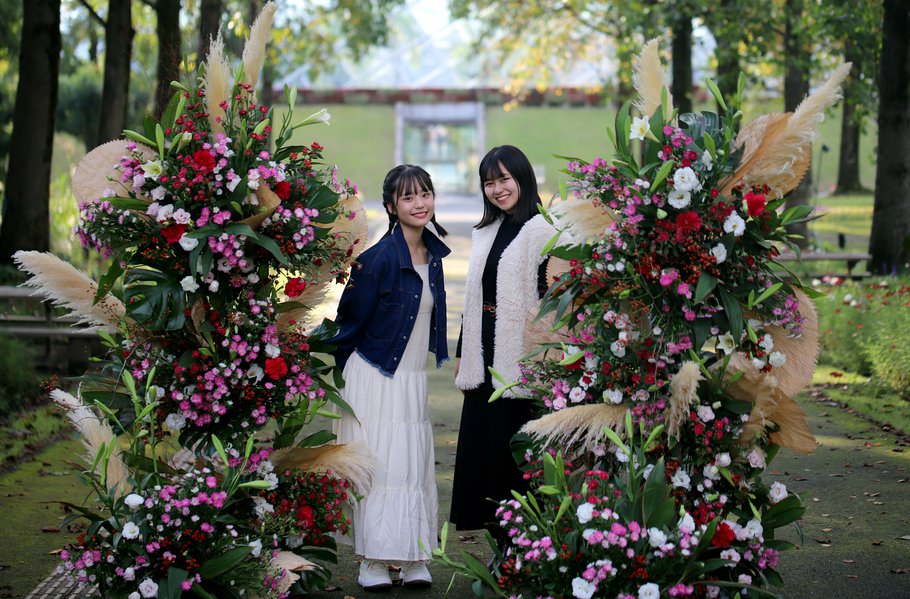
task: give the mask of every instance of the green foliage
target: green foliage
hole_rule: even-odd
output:
[[[892,309],[888,309],[878,314],[872,327],[870,339],[863,344],[863,351],[872,368],[873,373],[887,386],[904,395],[910,394],[910,309],[904,304]]]
[[[59,80],[58,99],[55,126],[56,131],[68,133],[80,139],[87,148],[94,147],[97,134],[101,95],[102,74],[97,66],[91,63],[81,64],[72,74],[61,74]]]
[[[34,366],[34,353],[31,347],[22,341],[12,338],[5,334],[0,333],[0,416],[8,415],[23,407],[28,401],[35,398],[40,392],[38,386],[39,378]]]

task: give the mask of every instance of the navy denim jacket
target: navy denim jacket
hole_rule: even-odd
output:
[[[334,353],[337,366],[343,369],[350,355],[355,351],[384,375],[390,378],[394,375],[413,329],[423,287],[420,276],[413,267],[409,250],[400,226],[396,226],[392,232],[362,254],[352,268],[350,278],[339,303],[336,321],[340,328],[338,332],[329,342],[337,347]],[[435,355],[438,368],[448,357],[446,326],[446,305],[442,261],[450,252],[449,248],[430,232],[424,229],[423,240],[429,252],[429,284],[434,300],[428,347]]]

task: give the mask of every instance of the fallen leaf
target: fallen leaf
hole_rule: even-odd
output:
[[[856,575],[847,575],[846,578],[851,579],[858,579],[858,576]]]
[[[878,501],[876,501],[875,500],[874,505],[884,505],[884,502]]]
[[[830,546],[831,542],[830,539],[816,539],[816,542],[825,546]]]
[[[908,570],[903,568],[899,568],[890,571],[891,573],[900,574],[905,574],[909,571]]]
[[[813,497],[812,500],[814,502],[819,502],[820,500],[819,498],[815,497]]]
[[[823,528],[822,531],[827,533],[832,531],[834,529],[830,528]]]
[[[328,586],[323,590],[326,592],[335,592],[340,591],[343,589],[341,587],[337,586]]]
[[[883,545],[883,541],[881,540],[875,540],[877,541],[873,541],[872,544],[874,546],[879,546]]]
[[[880,493],[876,492],[872,493],[864,493],[870,497],[876,497],[880,496]]]
[[[851,564],[855,563],[855,560],[850,559],[841,560],[846,564]]]
[[[796,477],[792,480],[797,481],[806,481],[809,479],[805,477]]]
[[[828,477],[845,477],[845,474],[839,473],[833,473],[828,475],[830,476]]]
[[[40,532],[47,533],[56,533],[60,532],[60,528],[56,527],[43,527]]]
[[[906,540],[910,541],[910,535],[905,535],[898,537],[894,537],[897,539],[902,540]]]

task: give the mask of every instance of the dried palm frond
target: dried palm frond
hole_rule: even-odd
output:
[[[802,325],[800,337],[788,336],[786,329],[777,326],[767,327],[774,343],[774,349],[786,355],[786,362],[782,365],[774,368],[773,373],[776,377],[782,394],[791,397],[810,384],[817,365],[820,350],[818,316],[817,310],[813,302],[802,292],[796,289],[795,294],[799,302],[799,312],[805,319]]]
[[[278,551],[273,556],[271,562],[272,566],[287,571],[286,575],[280,578],[277,589],[280,593],[286,593],[295,582],[301,577],[297,572],[313,570],[317,568],[316,564],[290,551]]]
[[[677,437],[682,424],[687,421],[690,408],[697,394],[698,383],[703,379],[699,364],[689,361],[682,364],[679,371],[673,376],[670,382],[671,395],[669,413],[667,417],[667,432],[669,436]]]
[[[220,32],[210,45],[205,68],[204,83],[206,109],[211,126],[214,133],[220,133],[224,131],[224,122],[226,118],[226,113],[222,105],[231,101],[232,77],[230,64],[224,52],[224,44]]]
[[[281,202],[281,199],[266,185],[261,184],[256,190],[256,196],[259,203],[260,210],[255,214],[238,222],[245,224],[256,230],[262,223],[267,218],[272,215]]]
[[[770,437],[771,441],[779,445],[804,454],[811,454],[816,450],[817,442],[811,431],[805,414],[801,408],[792,398],[782,395],[779,400],[771,417],[780,430],[772,433]]]
[[[93,304],[97,289],[97,284],[84,274],[65,261],[50,253],[33,251],[18,251],[12,256],[19,269],[31,274],[25,285],[36,289],[35,295],[40,295],[50,300],[56,305],[66,308],[75,316],[79,318],[78,324],[95,325],[109,332],[117,332],[119,322],[126,320],[124,305],[115,297],[109,294],[105,296],[97,304]]]
[[[664,80],[664,72],[658,50],[658,41],[656,38],[649,41],[642,50],[641,54],[634,59],[633,64],[634,71],[633,76],[633,84],[640,98],[634,104],[643,116],[650,118],[661,104],[663,91],[666,87]],[[665,118],[669,117],[673,110],[672,96],[667,88],[668,109]]]
[[[760,118],[755,126],[747,125],[737,138],[736,147],[744,146],[747,151],[736,170],[722,185],[721,193],[727,196],[735,185],[767,185],[772,196],[781,197],[796,187],[806,172],[810,158],[811,143],[817,136],[817,125],[824,120],[824,111],[840,99],[840,86],[850,70],[850,63],[845,63],[836,69],[827,81],[801,103],[793,113],[769,115]]]
[[[306,471],[317,472],[331,472],[349,482],[360,495],[367,494],[371,485],[374,461],[365,446],[358,444],[330,444],[317,447],[305,448],[289,448],[276,450],[270,458],[277,471],[296,468]]]
[[[526,311],[523,343],[523,354],[526,355],[546,344],[569,343],[569,338],[567,327],[561,327],[554,330],[553,314],[548,314],[538,318],[538,311],[535,307]],[[539,360],[544,359],[544,354],[542,353],[530,359]]]
[[[66,410],[67,416],[79,433],[87,453],[84,457],[86,464],[91,465],[103,447],[109,447],[112,442],[114,446],[109,458],[105,474],[107,488],[115,487],[121,495],[129,490],[128,481],[128,471],[122,458],[122,454],[110,425],[96,414],[94,410],[84,404],[81,399],[60,389],[54,389],[50,394],[52,399]]]
[[[543,416],[524,425],[521,431],[551,444],[567,446],[580,442],[582,451],[590,451],[603,440],[605,427],[618,431],[623,425],[627,408],[621,405],[599,404],[589,404],[569,407]]]
[[[609,225],[617,220],[615,213],[599,202],[595,203],[592,199],[572,198],[552,206],[548,213],[554,216],[563,230],[574,238],[579,243],[591,240],[597,240],[602,238],[606,232]]]
[[[107,196],[112,197],[129,197],[132,190],[132,182],[124,183],[120,181],[120,174],[116,170],[119,165],[121,157],[129,155],[126,144],[131,143],[124,140],[114,140],[98,146],[86,154],[75,167],[71,179],[71,188],[77,202],[86,204],[97,201]],[[136,143],[136,150],[145,160],[154,160],[157,156],[157,151],[145,145]]]
[[[244,67],[245,83],[251,85],[251,93],[254,93],[265,58],[265,50],[271,31],[272,22],[277,6],[274,2],[268,2],[262,10],[251,28],[250,36],[245,45],[242,56],[242,60]]]
[[[339,206],[344,210],[331,225],[331,233],[338,241],[339,250],[350,253],[349,260],[353,261],[365,248],[368,238],[368,224],[365,209],[362,202],[358,196],[346,193],[339,198]]]

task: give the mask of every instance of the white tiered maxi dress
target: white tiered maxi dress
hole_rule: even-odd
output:
[[[359,422],[346,413],[333,426],[338,443],[361,443],[370,449],[376,461],[371,490],[353,507],[354,553],[367,559],[407,561],[427,560],[437,545],[438,501],[435,474],[433,431],[428,412],[428,390],[426,370],[433,299],[428,283],[428,265],[414,265],[424,283],[419,309],[410,338],[393,378],[384,376],[355,351],[350,357],[344,369],[345,384],[341,396],[352,408]]]

